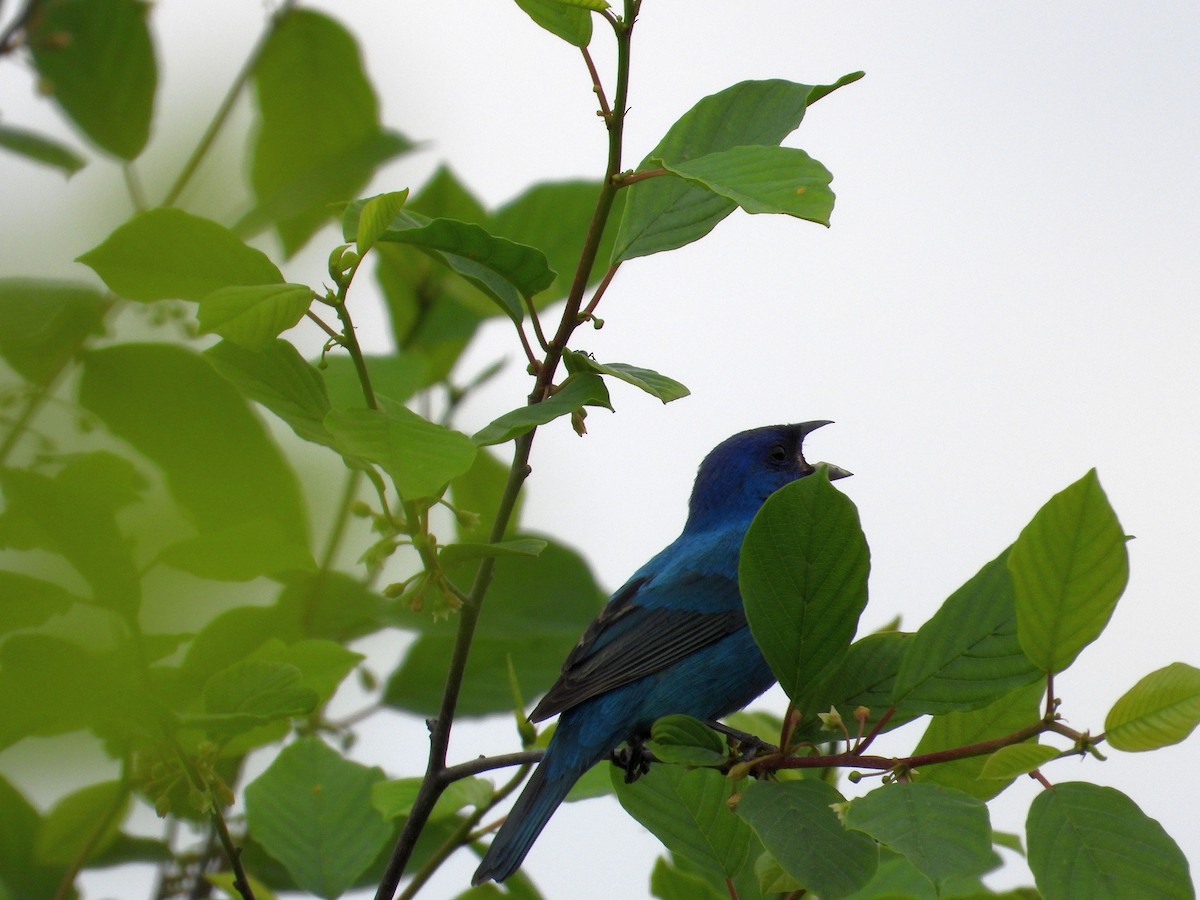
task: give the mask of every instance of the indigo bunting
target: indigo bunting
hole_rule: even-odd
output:
[[[559,678],[529,716],[535,722],[560,713],[559,723],[542,759],[478,867],[472,883],[505,880],[518,868],[538,835],[578,778],[625,741],[639,742],[658,718],[675,713],[711,721],[743,707],[776,681],[750,634],[737,582],[740,546],[752,520],[768,496],[786,484],[815,471],[802,455],[802,442],[810,432],[830,422],[816,421],[764,427],[735,434],[711,451],[700,466],[691,495],[687,520],[679,537],[637,571],[608,601],[566,660]],[[851,473],[829,466],[831,479]]]

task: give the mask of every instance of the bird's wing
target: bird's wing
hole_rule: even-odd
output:
[[[540,721],[589,699],[663,669],[746,625],[735,580],[708,574],[669,579],[660,584],[646,578],[634,578],[617,592],[590,626],[565,661],[559,678],[529,716],[532,721]],[[705,612],[684,608],[690,602],[714,611]]]

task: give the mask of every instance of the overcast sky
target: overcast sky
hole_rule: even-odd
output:
[[[1200,113],[1200,6],[1188,0],[1143,4],[1108,2],[719,3],[712,0],[646,0],[635,40],[626,165],[633,166],[698,98],[752,77],[824,83],[861,68],[868,76],[818,103],[788,145],[805,148],[835,174],[832,229],[780,217],[733,215],[698,245],[625,264],[598,310],[608,324],[576,342],[602,359],[653,367],[688,384],[693,396],[665,407],[630,388],[613,387],[616,415],[595,411],[582,441],[561,421],[537,436],[525,521],[580,548],[610,589],[678,533],[696,466],[710,446],[744,427],[822,417],[838,422],[810,438],[809,459],[827,459],[857,473],[839,485],[857,502],[872,551],[871,599],[864,630],[899,616],[915,629],[948,594],[1009,543],[1043,502],[1094,466],[1129,534],[1132,580],[1108,630],[1057,683],[1070,725],[1099,732],[1110,704],[1144,674],[1176,659],[1200,666],[1196,576],[1200,487],[1200,311]],[[605,140],[580,56],[503,1],[322,3],[359,35],[390,126],[430,145],[384,170],[372,190],[416,187],[444,160],[490,206],[538,181],[600,175]],[[161,134],[142,163],[148,182],[173,173],[253,41],[263,15],[260,3],[161,1],[152,12],[162,40]],[[63,219],[78,191],[104,199],[121,191],[116,167],[98,161],[65,186],[61,177],[0,156],[1,272],[89,274],[65,262],[100,240],[116,221],[79,222]],[[528,870],[550,896],[648,896],[648,872],[660,845],[606,800],[564,807],[529,856]],[[1168,829],[1194,864],[1200,864],[1200,834],[1192,807],[1200,789],[1199,739],[1148,756],[1111,753],[1108,763],[1058,762],[1045,770],[1051,781],[1079,778],[1117,786]],[[486,328],[460,370],[463,376],[504,354],[515,364],[462,412],[467,432],[521,401],[528,389],[508,327]],[[0,109],[8,122],[51,126],[54,116],[10,62],[0,66]],[[424,726],[392,720],[373,727],[358,756],[396,771],[397,746],[424,747]],[[457,730],[455,759],[512,748],[511,725]],[[993,807],[993,826],[1019,832],[1036,787],[1018,782]],[[228,219],[241,210],[245,189],[216,184],[192,207]],[[332,235],[285,270],[290,280],[319,283]],[[426,890],[430,897],[452,897],[473,867],[464,854]],[[611,86],[610,34],[597,26],[594,52]],[[916,743],[920,727],[898,733],[887,750],[902,754]],[[244,139],[235,133],[222,152],[230,157]],[[382,669],[392,649],[371,645]],[[781,695],[768,694],[762,704],[781,712]]]

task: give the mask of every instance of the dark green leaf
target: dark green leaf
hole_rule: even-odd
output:
[[[31,160],[60,169],[69,177],[86,165],[86,160],[70,148],[56,141],[28,130],[0,125],[0,146],[16,154]]]
[[[1195,897],[1187,860],[1175,842],[1157,821],[1145,815],[1129,798],[1115,789],[1081,782],[1067,782],[1039,793],[1031,806],[1027,820],[1028,859],[1038,888],[1045,900],[1072,900],[1083,897],[1107,900],[1182,900]]]
[[[39,5],[27,28],[27,42],[42,82],[70,119],[99,147],[119,157],[130,161],[139,155],[149,138],[157,76],[153,47],[146,20],[150,6],[138,0],[52,0]]]
[[[1031,661],[1046,672],[1059,672],[1071,664],[1081,650],[1103,631],[1128,580],[1128,557],[1125,535],[1093,469],[1082,478],[1048,501],[1020,534],[1008,558],[1014,582],[1018,631],[1021,645]]]
[[[17,372],[31,382],[44,386],[54,379],[90,336],[103,333],[102,321],[109,304],[99,292],[86,286],[65,282],[15,279],[0,279],[0,355]]]
[[[846,801],[831,785],[813,778],[776,783],[762,781],[749,785],[738,804],[737,813],[750,824],[766,848],[785,871],[818,896],[840,897],[853,892],[870,880],[878,864],[878,851],[874,841],[863,834],[845,829],[830,806]]]
[[[13,900],[53,897],[66,871],[66,867],[46,865],[38,862],[35,850],[37,836],[41,826],[41,820],[37,811],[8,781],[0,776],[0,895]]]
[[[381,628],[387,601],[361,581],[343,573],[320,570],[310,573],[292,573],[282,579],[286,584],[275,605],[279,615],[278,636],[290,639],[294,637],[324,638],[340,642],[346,642],[374,632]]]
[[[348,888],[391,838],[392,830],[371,806],[371,786],[384,777],[378,768],[368,768],[345,759],[314,736],[286,747],[263,774],[245,788],[246,819],[253,834],[271,856],[283,863],[300,888],[324,898],[335,898]]]
[[[688,396],[691,392],[683,384],[653,370],[620,363],[600,363],[586,354],[569,351],[564,352],[564,361],[569,371],[586,371],[609,375],[633,385],[659,399],[665,404],[673,400]]]
[[[238,285],[282,284],[283,278],[277,267],[260,251],[245,244],[230,231],[217,223],[176,209],[160,208],[140,213],[118,228],[96,247],[80,256],[77,260],[92,268],[113,292],[127,299],[146,302],[175,298],[198,301],[218,289]]]
[[[939,900],[939,894],[932,882],[927,878],[905,857],[882,846],[879,857],[879,865],[870,881],[860,889],[847,896],[842,900]],[[940,896],[950,896],[947,891]]]
[[[332,446],[332,438],[324,428],[324,419],[331,407],[322,374],[303,359],[292,344],[284,340],[275,340],[260,351],[253,351],[224,340],[202,354],[219,373],[234,384],[246,398],[261,404],[289,425],[299,437],[315,443]]]
[[[664,169],[728,199],[748,213],[776,213],[789,215],[828,226],[835,198],[829,187],[832,176],[825,167],[801,149],[756,145],[737,147],[678,162],[661,162]]]
[[[837,667],[847,652],[866,601],[869,552],[853,502],[831,485],[824,469],[798,480],[773,493],[756,516],[743,543],[739,567],[739,583],[751,632],[784,690],[800,710],[808,710],[808,698]]]
[[[589,44],[592,34],[591,11],[583,3],[575,4],[564,3],[559,0],[516,0],[518,6],[529,15],[531,19],[541,27],[571,44],[580,47],[585,47]],[[608,9],[608,3],[602,5],[594,8]]]
[[[296,571],[314,571],[317,567],[307,547],[297,543],[276,520],[261,517],[235,523],[222,529],[206,531],[197,536],[163,548],[158,557],[161,562],[199,577],[222,581],[247,581],[265,575],[275,575]]]
[[[385,411],[363,409],[333,410],[326,416],[325,427],[333,436],[336,447],[344,454],[362,458],[378,464],[390,475],[401,495],[407,500],[438,495],[450,480],[466,472],[473,462],[477,449],[470,439],[462,434],[431,422],[402,407],[396,406]]]
[[[164,344],[125,344],[87,354],[80,389],[80,403],[101,418],[113,433],[125,440],[160,467],[175,498],[188,510],[200,531],[220,531],[236,523],[270,517],[292,543],[307,548],[307,518],[296,481],[281,454],[232,385],[214,371],[202,357],[183,348]]]
[[[129,807],[130,796],[129,789],[118,781],[108,781],[87,786],[61,798],[47,814],[38,835],[37,858],[46,863],[69,864],[79,859],[86,849],[86,859],[104,851],[116,839],[122,822]]]
[[[714,153],[752,145],[776,146],[799,125],[809,104],[832,90],[858,79],[862,73],[854,73],[829,86],[808,86],[780,80],[744,82],[701,100],[672,126],[668,133],[640,165],[639,170],[658,168],[661,160],[674,165]],[[646,180],[625,189],[630,192],[612,252],[612,263],[682,246],[704,236],[735,208],[735,203],[702,187],[679,179],[660,177]]]
[[[610,767],[610,774],[619,800],[627,812],[658,837],[673,854],[683,855],[705,869],[730,878],[745,865],[752,840],[751,828],[730,810],[728,804],[734,784],[717,770],[703,768],[688,770],[680,766],[653,765],[648,772],[632,784],[625,784],[623,771],[616,767]]]
[[[261,122],[254,145],[251,181],[259,206],[239,224],[238,230],[254,228],[261,223],[274,223],[288,256],[301,247],[334,212],[330,204],[351,199],[360,192],[380,164],[413,148],[406,138],[380,128],[378,101],[364,69],[359,48],[354,36],[333,19],[313,10],[290,10],[269,37],[253,73]]]
[[[58,585],[23,574],[0,570],[0,632],[0,636],[19,629],[38,626],[56,615],[60,615],[81,599]]]
[[[1200,721],[1200,670],[1192,666],[1177,662],[1147,675],[1115,703],[1105,720],[1105,735],[1108,743],[1117,749],[1127,751],[1145,751],[1180,742],[1192,732]]]
[[[870,711],[868,723],[876,723],[891,705],[892,686],[903,657],[912,639],[912,634],[900,632],[884,632],[868,635],[853,643],[839,666],[812,696],[805,711],[807,715],[796,737],[815,737],[820,723],[814,714],[834,708],[840,711],[844,720],[850,723],[855,709],[863,705]],[[920,713],[901,705],[889,719],[885,731],[914,719]]]
[[[728,892],[721,893],[704,878],[683,871],[672,865],[665,858],[660,857],[656,861],[651,873],[650,888],[653,896],[662,900],[727,900]]]
[[[583,372],[569,377],[562,385],[559,391],[540,403],[521,407],[501,416],[479,431],[472,438],[478,445],[489,445],[505,442],[561,416],[568,415],[585,406],[598,406],[612,410],[607,389],[601,378],[593,373]]]
[[[902,854],[937,885],[942,886],[949,878],[982,874],[993,867],[991,831],[987,808],[982,801],[962,792],[927,783],[889,784],[849,803],[845,816],[846,827],[866,833],[881,843]]]
[[[271,346],[279,334],[295,326],[307,311],[313,299],[313,291],[305,285],[291,284],[272,284],[268,285],[239,285],[219,289],[205,296],[200,302],[198,312],[199,334],[215,333],[250,350],[264,350]]]
[[[938,714],[956,710],[969,710],[985,706],[1018,687],[1038,679],[1041,673],[1026,657],[1018,640],[1012,580],[1008,570],[1008,549],[952,594],[937,612],[913,637],[893,688],[893,702],[903,704],[922,713]]]

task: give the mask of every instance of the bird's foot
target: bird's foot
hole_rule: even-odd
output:
[[[741,760],[748,761],[766,753],[777,752],[778,748],[755,735],[734,728],[714,720],[708,720],[704,723],[709,727],[731,739],[731,743],[736,742],[737,746],[733,748],[738,754]]]
[[[649,771],[650,763],[655,761],[655,757],[644,745],[640,738],[636,738],[629,741],[623,746],[611,752],[611,761],[625,772],[625,783],[630,784],[634,782]]]

